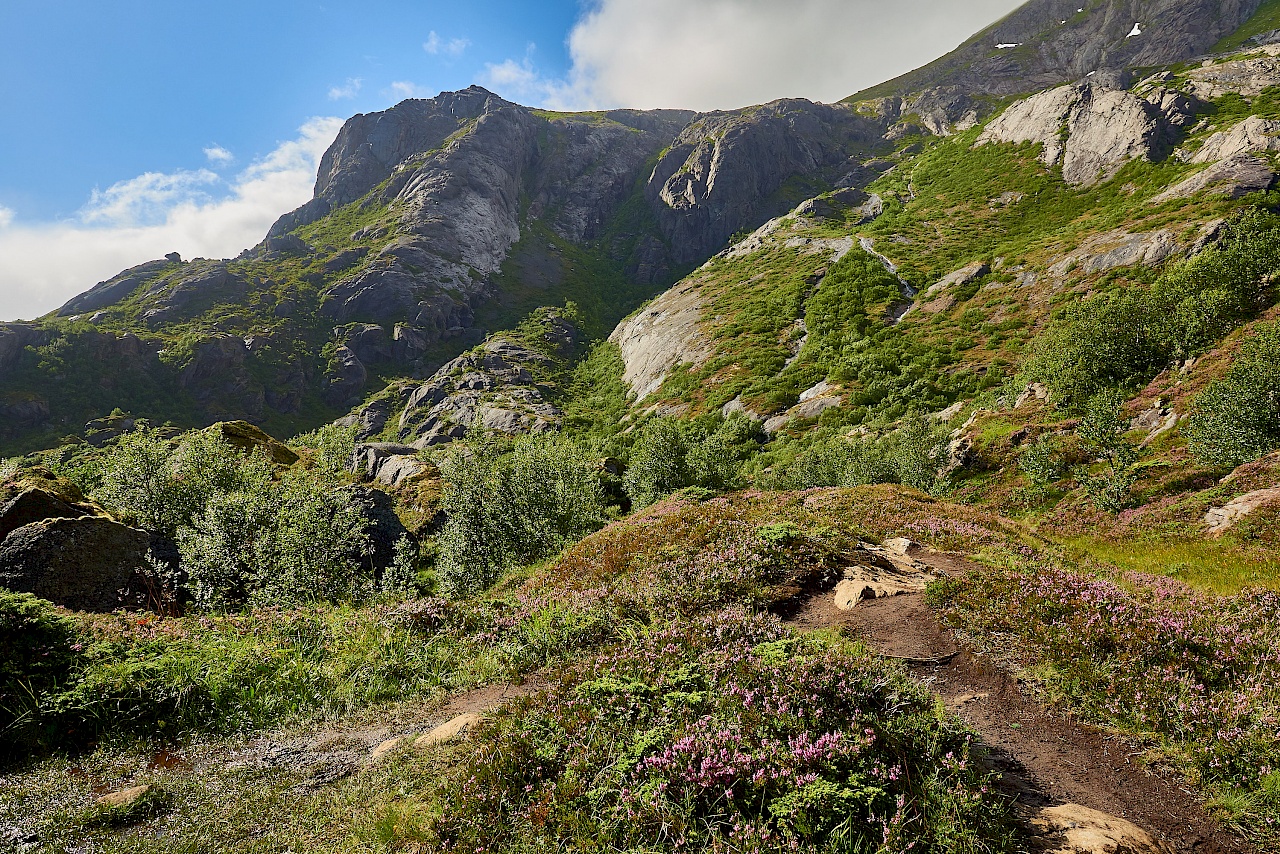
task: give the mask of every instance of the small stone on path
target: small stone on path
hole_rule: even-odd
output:
[[[1129,821],[1075,804],[1064,804],[1042,809],[1032,816],[1029,823],[1035,835],[1030,849],[1039,854],[1170,854],[1169,849],[1158,843],[1147,833]]]
[[[103,808],[112,809],[126,808],[136,803],[152,789],[150,785],[141,785],[135,787],[103,795],[96,800],[96,805]]]

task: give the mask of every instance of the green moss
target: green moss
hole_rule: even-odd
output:
[[[1280,29],[1280,0],[1264,0],[1252,17],[1238,30],[1220,41],[1211,49],[1209,53],[1222,53],[1242,47],[1253,37],[1273,30]]]

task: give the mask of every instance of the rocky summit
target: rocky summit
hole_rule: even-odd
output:
[[[704,114],[673,110],[564,113],[519,106],[477,86],[350,118],[322,159],[313,197],[235,259],[165,257],[129,268],[34,321],[0,326],[0,840],[23,852],[168,850],[469,851],[1247,852],[1280,850],[1280,664],[1280,192],[1280,0],[1033,0],[928,66],[832,105],[793,99]]]

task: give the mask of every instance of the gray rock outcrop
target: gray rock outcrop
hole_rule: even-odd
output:
[[[654,168],[646,193],[676,262],[682,265],[705,258],[723,246],[730,236],[746,228],[753,228],[791,208],[784,198],[771,199],[789,178],[831,170],[832,182],[854,155],[874,149],[881,132],[881,125],[845,107],[823,105],[801,100],[783,100],[746,110],[705,115],[684,129]]]
[[[406,538],[416,546],[417,541],[400,520],[395,511],[395,503],[391,496],[377,489],[363,486],[348,486],[341,490],[349,497],[368,525],[366,533],[372,551],[362,559],[369,567],[379,574],[393,565],[396,545],[402,538]]]
[[[1206,53],[1220,40],[1240,28],[1259,9],[1263,0],[1150,0],[1140,3],[1118,0],[1082,4],[1077,0],[1031,0],[935,62],[853,97],[857,99],[891,96],[917,97],[931,90],[978,95],[1008,96],[1041,90],[1098,72],[1135,67],[1157,67],[1184,61]],[[959,117],[953,109],[948,117]]]
[[[1267,89],[1280,83],[1280,45],[1271,44],[1242,57],[1221,62],[1212,62],[1187,71],[1183,75],[1187,82],[1187,89],[1196,96],[1204,100],[1213,100],[1229,93],[1235,93],[1247,98],[1257,97]]]
[[[0,585],[18,592],[27,592],[74,610],[106,612],[116,609],[129,599],[126,590],[137,596],[139,574],[146,570],[150,538],[148,534],[100,516],[48,519],[16,528],[0,542]]]
[[[686,282],[662,294],[639,312],[619,325],[609,337],[609,341],[619,346],[624,364],[624,380],[635,393],[638,403],[659,389],[671,370],[681,364],[699,366],[709,359],[713,351],[710,342],[701,331],[702,306],[700,293],[695,282]]]
[[[258,421],[264,417],[266,404],[265,388],[248,367],[249,351],[244,339],[232,335],[219,335],[201,341],[194,346],[191,359],[179,374],[178,386],[190,394],[211,420],[235,420]]]
[[[989,125],[978,139],[978,145],[996,142],[1013,143],[1038,143],[1043,146],[1041,161],[1049,167],[1061,164],[1065,181],[1075,185],[1090,185],[1110,178],[1128,162],[1135,159],[1154,160],[1162,154],[1170,142],[1169,130],[1173,125],[1183,123],[1188,114],[1181,110],[1176,98],[1159,89],[1145,99],[1123,90],[1111,89],[1089,82],[1055,88],[1015,103]]]
[[[991,272],[990,266],[985,261],[976,261],[945,276],[932,286],[924,293],[923,298],[928,299],[949,288],[960,287],[971,284]]]
[[[418,458],[416,449],[410,446],[393,443],[364,443],[356,445],[350,470],[354,473],[392,488],[398,487],[408,480],[426,471],[426,465]]]
[[[1214,163],[1244,154],[1280,151],[1280,121],[1267,120],[1256,116],[1252,116],[1229,129],[1213,134],[1187,160],[1191,163]]]
[[[34,488],[23,491],[0,506],[0,541],[20,527],[48,519],[59,518],[77,518],[92,514],[83,508],[74,505],[45,490]]]
[[[574,351],[582,335],[575,325],[552,310],[542,314],[543,333],[537,346],[500,335],[442,366],[427,382],[410,391],[399,418],[398,439],[418,449],[446,443],[465,436],[473,427],[511,434],[550,432],[559,428],[562,411],[548,398],[551,390],[548,380]]]
[[[1134,234],[1121,229],[1090,236],[1074,250],[1051,265],[1048,272],[1053,276],[1061,278],[1073,273],[1084,275],[1095,274],[1119,267],[1139,265],[1156,265],[1183,251],[1172,231],[1163,229],[1146,233]]]
[[[144,322],[152,328],[190,318],[216,305],[234,303],[245,298],[254,287],[254,283],[239,273],[232,271],[226,262],[191,262],[181,276],[168,277],[155,285],[144,295],[149,306],[142,316]]]
[[[32,325],[20,323],[2,323],[0,327],[0,372],[9,371],[16,367],[28,347],[37,347],[47,345],[54,337],[50,332]]]
[[[1237,199],[1251,193],[1268,190],[1274,185],[1277,176],[1275,170],[1264,160],[1252,154],[1239,154],[1212,164],[1208,168],[1189,177],[1153,197],[1149,202],[1157,204],[1176,199],[1188,198],[1199,193],[1205,193]]]
[[[1280,503],[1280,486],[1266,489],[1256,490],[1236,498],[1222,507],[1209,509],[1203,520],[1206,532],[1217,537],[1229,531],[1245,518],[1260,509]]]
[[[90,313],[113,306],[127,298],[139,288],[151,282],[160,275],[179,266],[180,262],[167,259],[162,259],[145,263],[126,270],[68,301],[56,312],[59,317],[66,317]]]

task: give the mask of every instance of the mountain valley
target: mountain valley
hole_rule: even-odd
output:
[[[732,111],[633,110],[563,113],[520,106],[477,86],[350,118],[322,159],[313,197],[235,259],[158,258],[126,270],[36,320],[0,324],[0,744],[0,843],[19,851],[611,851],[1264,852],[1280,846],[1280,397],[1280,2],[1276,0],[1033,0],[936,62],[832,105],[791,98]]]

